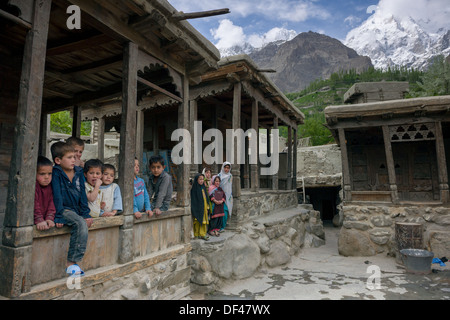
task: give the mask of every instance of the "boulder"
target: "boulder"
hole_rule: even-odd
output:
[[[376,254],[376,250],[374,246],[370,240],[367,233],[352,229],[342,228],[339,235],[338,244],[338,250],[340,255],[347,256],[372,256]]]

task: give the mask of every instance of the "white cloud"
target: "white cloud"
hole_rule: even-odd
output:
[[[244,43],[246,41],[246,37],[244,33],[243,28],[239,26],[235,26],[232,21],[228,20],[229,19],[225,19],[220,21],[219,27],[216,29],[211,29],[211,33],[214,39],[217,40],[216,47],[219,49],[230,48],[230,47]]]
[[[355,26],[359,25],[362,20],[361,18],[351,15],[344,19],[344,22],[351,27],[355,27]]]
[[[228,0],[199,0],[195,1],[177,0],[168,0],[178,11],[191,12],[209,10],[223,8],[229,8],[231,13],[243,17],[247,17],[251,15],[258,15],[263,16],[268,19],[275,20],[281,19],[285,21],[294,22],[298,22],[305,21],[310,18],[327,19],[332,15],[327,10],[315,4],[316,0]]]
[[[218,28],[210,30],[213,37],[217,41],[215,44],[218,49],[223,49],[230,48],[237,45],[243,45],[244,43],[248,43],[255,48],[259,48],[268,43],[280,40],[286,41],[293,39],[297,35],[296,31],[278,27],[275,27],[263,34],[256,34],[246,35],[242,27],[234,25],[232,21],[228,19],[221,20]]]

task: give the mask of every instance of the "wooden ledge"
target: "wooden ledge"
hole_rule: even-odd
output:
[[[93,230],[104,229],[113,227],[117,227],[123,225],[124,221],[124,215],[117,215],[110,217],[101,217],[93,219],[93,223],[89,229],[89,231]],[[171,208],[157,217],[155,214],[149,218],[147,214],[143,214],[143,216],[139,219],[134,218],[134,223],[137,224],[151,221],[167,219],[173,218],[181,216],[186,215],[185,208],[181,207],[177,207],[175,208]],[[66,234],[70,234],[71,229],[66,226],[59,228],[54,227],[48,230],[41,231],[37,229],[35,225],[33,227],[33,238],[41,238],[54,236]]]

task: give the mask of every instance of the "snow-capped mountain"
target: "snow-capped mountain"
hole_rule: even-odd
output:
[[[448,28],[440,28],[439,30],[431,31],[430,22],[421,20],[416,21],[410,17],[398,17],[380,10],[376,12],[370,17],[360,26],[350,31],[346,37],[344,44],[349,47],[357,51],[358,54],[370,57],[375,68],[386,69],[390,66],[404,66],[421,70],[425,69],[430,59],[438,55],[448,56],[450,53],[450,21]]]
[[[262,35],[251,35],[247,37],[246,41],[241,44],[230,47],[223,48],[219,47],[218,48],[222,57],[231,56],[241,54],[250,54],[265,47],[270,44],[280,45],[295,38],[298,34],[294,30],[290,30],[282,28],[273,28],[266,33]]]

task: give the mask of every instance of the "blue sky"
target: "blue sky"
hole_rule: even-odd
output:
[[[192,12],[226,8],[231,9],[229,14],[213,17],[188,20],[191,24],[212,42],[216,44],[219,40],[214,38],[211,30],[218,30],[221,21],[225,19],[231,21],[233,26],[240,27],[246,36],[255,35],[262,35],[274,28],[282,28],[295,31],[298,33],[312,31],[322,33],[341,40],[345,39],[346,34],[353,28],[358,26],[370,16],[367,9],[371,6],[378,4],[378,0],[361,0],[357,1],[341,0],[199,0],[195,1],[183,0],[168,0],[178,11]]]
[[[225,8],[229,8],[232,13],[213,17],[189,20],[189,22],[209,40],[219,48],[227,47],[245,41],[251,44],[269,40],[273,41],[272,36],[280,29],[292,30],[297,33],[312,31],[324,34],[343,41],[350,30],[359,26],[373,14],[373,9],[378,9],[396,16],[409,16],[422,21],[429,21],[434,25],[449,25],[450,0],[297,0],[168,0],[178,11],[189,12],[194,12]]]

